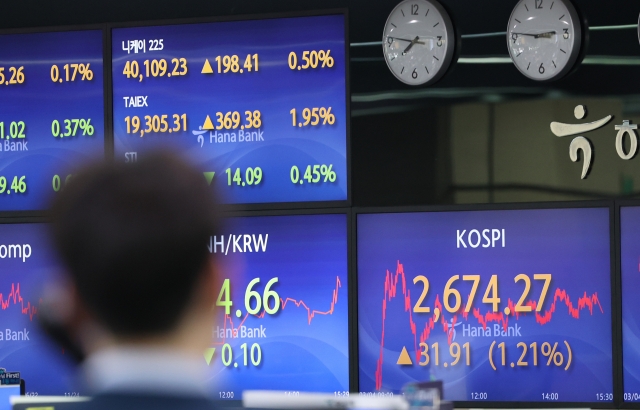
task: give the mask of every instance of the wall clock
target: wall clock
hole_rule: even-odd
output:
[[[576,9],[570,0],[520,0],[511,14],[507,31],[507,38],[508,48],[511,58],[518,70],[528,78],[538,81],[547,81],[559,79],[569,73],[578,63],[585,37],[586,24],[582,22]]]
[[[454,59],[457,44],[456,33],[449,15],[441,4],[434,0],[405,0],[398,4],[390,14],[385,25],[383,35],[383,52],[387,65],[396,78],[409,85],[421,85],[435,83],[445,74],[452,64]]]

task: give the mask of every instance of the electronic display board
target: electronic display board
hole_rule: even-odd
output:
[[[622,206],[620,210],[620,230],[621,240],[620,244],[621,268],[621,276],[622,332],[623,382],[624,402],[640,402],[640,306],[637,291],[640,284],[640,206]]]
[[[103,34],[102,30],[74,31],[0,35],[0,211],[30,211],[46,209],[48,200],[55,192],[63,189],[73,169],[88,160],[104,157]]]
[[[75,371],[70,359],[61,348],[53,344],[38,326],[37,319],[44,283],[54,280],[58,271],[58,264],[48,244],[46,226],[42,224],[0,224],[0,316],[0,367],[10,372],[20,372],[21,378],[26,381],[26,393],[30,395],[77,395],[79,384],[75,377]]]
[[[154,148],[166,147],[188,155],[201,169],[210,185],[222,193],[222,201],[231,204],[337,201],[346,201],[348,197],[347,153],[348,139],[345,21],[345,14],[207,23],[121,28],[112,29],[113,104],[114,154],[117,161],[133,162]]]
[[[16,385],[0,385],[0,410],[11,410],[12,408],[10,401],[10,396],[19,396],[21,393],[21,388],[20,384]]]
[[[405,383],[432,379],[444,381],[444,395],[447,400],[501,402],[613,402],[610,212],[608,208],[593,208],[358,214],[357,219],[359,386],[361,392],[376,394],[397,394]]]
[[[347,243],[347,216],[343,214],[237,217],[229,219],[224,234],[210,237],[208,247],[222,265],[221,284],[216,303],[217,319],[214,326],[211,347],[205,353],[205,360],[210,370],[209,384],[214,399],[240,400],[243,389],[278,390],[293,396],[299,392],[326,392],[346,395],[349,390]]]

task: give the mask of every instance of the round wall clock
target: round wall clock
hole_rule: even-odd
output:
[[[421,85],[434,83],[442,77],[451,66],[455,56],[456,40],[456,34],[451,19],[443,6],[434,0],[405,0],[398,4],[390,14],[385,25],[383,35],[383,52],[387,65],[396,78],[409,85]]]
[[[538,81],[546,81],[559,79],[571,71],[577,64],[585,37],[583,33],[587,30],[570,0],[520,0],[511,14],[507,31],[507,40],[510,56],[518,70],[528,78]]]

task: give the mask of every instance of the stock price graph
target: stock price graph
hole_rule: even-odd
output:
[[[358,240],[360,391],[371,394],[397,393],[405,383],[441,378],[445,384],[445,399],[461,401],[544,401],[591,402],[612,400],[609,221],[608,209],[565,209],[391,214],[362,214],[358,216]]]
[[[224,202],[232,204],[282,202],[347,201],[347,113],[345,31],[345,15],[331,15],[112,29],[113,98],[115,157],[117,161],[134,162],[154,148],[169,147],[190,157],[201,169],[211,187],[219,191]]]
[[[28,316],[30,321],[32,321],[38,310],[37,305],[32,305],[30,301],[25,301],[20,291],[20,283],[12,283],[10,291],[6,294],[0,293],[0,307],[2,310],[6,310],[14,306],[19,309],[22,314]]]
[[[210,370],[210,384],[215,397],[221,399],[240,399],[244,389],[270,389],[292,394],[302,391],[331,392],[345,392],[349,391],[348,362],[347,242],[346,214],[331,215],[275,216],[229,218],[225,234],[211,239],[208,249],[222,260],[224,275],[216,301],[217,318],[213,331],[211,346],[203,355]]]
[[[2,224],[0,231],[0,367],[12,371],[18,371],[26,382],[26,393],[32,395],[64,395],[79,391],[74,369],[62,350],[49,341],[47,336],[42,334],[37,323],[38,312],[43,283],[54,280],[57,268],[52,251],[48,248],[46,227],[41,224]]]
[[[89,160],[102,159],[104,155],[103,41],[103,30],[75,31],[0,35],[0,211],[29,211],[46,209],[51,197],[62,190],[72,177],[73,170]]]

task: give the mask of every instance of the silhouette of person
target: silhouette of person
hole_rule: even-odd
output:
[[[66,332],[67,340],[75,343],[86,357],[81,368],[94,398],[89,402],[77,404],[78,409],[154,409],[211,409],[213,405],[205,388],[206,370],[202,354],[210,343],[213,326],[217,267],[206,246],[208,237],[219,233],[216,203],[202,175],[178,158],[167,153],[160,152],[145,156],[133,164],[100,163],[81,171],[53,203],[52,239],[68,275],[70,296],[63,313],[58,314],[60,325]]]

